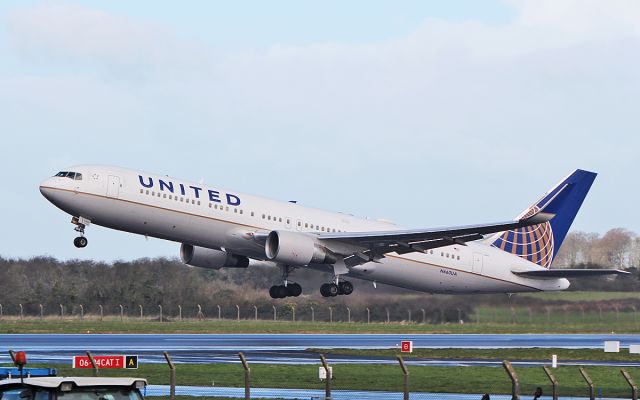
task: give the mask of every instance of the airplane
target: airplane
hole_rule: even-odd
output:
[[[40,191],[46,199],[70,215],[79,235],[73,242],[76,247],[83,248],[89,244],[84,232],[91,224],[180,243],[180,258],[187,265],[203,268],[248,268],[251,264],[268,262],[281,268],[282,282],[272,286],[268,292],[274,300],[302,294],[302,286],[288,277],[299,268],[329,272],[334,278],[320,286],[321,296],[328,297],[352,294],[354,285],[345,278],[355,278],[430,293],[509,293],[565,290],[569,287],[568,277],[592,276],[627,273],[612,269],[551,269],[551,264],[596,176],[593,172],[577,169],[543,195],[515,219],[503,222],[442,228],[406,229],[387,221],[363,219],[346,214],[305,207],[295,202],[277,201],[166,176],[112,166],[80,165],[63,170],[40,185]]]

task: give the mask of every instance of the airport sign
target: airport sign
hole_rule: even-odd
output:
[[[94,361],[98,369],[138,369],[138,355],[105,355],[103,356],[93,356]],[[73,368],[92,368],[92,364],[88,356],[73,356]]]
[[[401,341],[401,352],[404,353],[412,353],[413,351],[413,342],[411,341]]]

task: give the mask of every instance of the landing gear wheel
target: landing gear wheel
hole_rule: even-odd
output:
[[[338,287],[336,284],[332,283],[328,283],[321,285],[320,291],[322,296],[325,297],[334,297],[338,295]]]
[[[83,248],[87,246],[88,242],[88,240],[83,236],[79,236],[74,239],[74,246],[77,248]]]
[[[338,284],[339,292],[340,294],[349,295],[353,292],[353,286],[351,282],[347,281],[343,281]]]
[[[302,292],[302,286],[297,283],[292,283],[287,285],[287,295],[293,297],[299,297]]]
[[[287,287],[286,287],[282,285],[275,285],[270,288],[269,293],[272,298],[277,299],[283,298],[287,297],[287,293],[288,293]]]

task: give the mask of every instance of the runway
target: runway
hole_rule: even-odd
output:
[[[282,399],[320,399],[324,397],[324,390],[301,389],[252,388],[251,393],[252,397]],[[219,387],[176,386],[176,395],[189,396],[218,396],[244,398],[244,388]],[[403,399],[403,392],[375,391],[333,390],[331,398],[337,400],[344,400],[359,399],[374,400]],[[445,400],[479,400],[483,394],[433,393],[410,392],[410,398],[415,398]],[[169,396],[169,387],[162,385],[151,385],[146,388],[146,396]],[[512,400],[512,395],[492,395],[491,400]],[[589,398],[560,396],[558,400],[587,400]],[[539,400],[550,400],[551,396],[543,396]],[[623,399],[603,398],[601,400],[621,400]]]
[[[327,335],[303,334],[225,335],[206,334],[202,335],[164,334],[132,335],[84,334],[63,335],[55,334],[29,334],[25,335],[0,335],[0,362],[9,362],[8,349],[27,351],[32,362],[55,363],[69,363],[73,355],[81,355],[88,350],[96,354],[138,354],[142,363],[157,363],[164,362],[162,351],[169,351],[175,363],[238,363],[237,351],[243,351],[251,363],[304,364],[318,364],[318,355],[305,350],[311,348],[343,348],[366,349],[397,348],[402,340],[412,340],[417,348],[602,348],[604,340],[619,340],[623,349],[632,344],[640,343],[640,335],[581,335],[495,334],[484,335],[444,334],[401,335]],[[407,362],[411,365],[446,366],[500,366],[500,360],[460,359],[412,359]],[[393,357],[383,357],[329,355],[330,363],[388,364],[397,362]],[[575,362],[560,360],[561,365],[593,365],[640,366],[640,362]],[[529,366],[548,364],[549,360],[520,362],[514,359],[514,365]]]

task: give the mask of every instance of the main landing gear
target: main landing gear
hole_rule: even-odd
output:
[[[275,285],[270,288],[269,292],[270,296],[274,299],[278,299],[288,297],[298,297],[302,292],[302,287],[297,283],[287,283],[287,285]]]
[[[333,283],[326,283],[320,286],[320,292],[323,297],[334,297],[340,295],[350,295],[353,291],[353,286],[351,282],[347,281],[339,281],[337,284],[332,282]]]
[[[88,243],[88,239],[84,235],[86,226],[83,219],[77,217],[73,217],[71,222],[76,226],[74,230],[80,234],[80,236],[76,237],[73,242],[76,248],[82,248],[86,247]]]
[[[279,299],[289,297],[297,297],[301,295],[302,291],[302,287],[297,283],[288,281],[288,275],[293,269],[293,267],[282,265],[281,267],[282,271],[282,275],[283,285],[275,285],[270,288],[269,293],[272,299]]]

